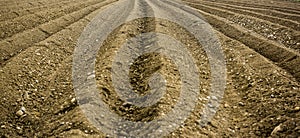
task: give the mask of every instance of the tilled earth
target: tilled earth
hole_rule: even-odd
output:
[[[155,31],[169,35],[185,44],[192,55],[199,70],[201,85],[199,99],[193,112],[183,125],[178,128],[167,137],[300,137],[300,131],[300,18],[300,3],[291,1],[263,0],[184,0],[186,4],[196,9],[214,29],[215,33],[219,38],[226,57],[227,73],[227,81],[226,90],[220,106],[215,116],[207,126],[201,128],[198,121],[200,119],[203,106],[209,98],[210,82],[210,71],[207,57],[204,51],[190,34],[183,28],[173,23],[164,20],[149,18],[135,20],[122,25],[109,36],[99,51],[96,66],[96,78],[101,97],[109,105],[111,110],[131,121],[150,121],[166,114],[176,102],[180,94],[180,75],[174,63],[167,57],[158,53],[149,53],[138,58],[132,65],[130,69],[130,81],[135,91],[145,94],[149,91],[147,79],[155,72],[159,72],[164,75],[167,82],[166,95],[158,104],[144,108],[139,108],[126,104],[117,96],[111,83],[111,65],[117,50],[128,39],[142,33]],[[0,137],[106,137],[103,133],[95,128],[88,121],[80,109],[77,103],[72,84],[72,56],[77,41],[85,26],[100,12],[117,0],[89,0],[85,1],[75,0],[0,0],[0,8],[0,100]]]

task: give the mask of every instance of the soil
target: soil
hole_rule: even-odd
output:
[[[166,137],[300,137],[300,42],[300,3],[293,1],[267,0],[184,0],[186,4],[196,9],[213,28],[221,43],[222,48],[225,54],[227,70],[227,81],[225,93],[219,108],[214,117],[205,127],[200,127],[198,120],[200,119],[203,106],[209,98],[210,82],[210,73],[209,62],[204,50],[200,48],[195,38],[186,30],[177,24],[165,20],[153,18],[138,19],[124,24],[112,32],[98,52],[96,66],[96,78],[101,97],[110,107],[111,111],[131,121],[150,121],[158,118],[171,110],[180,95],[180,74],[175,64],[167,57],[158,53],[149,53],[141,56],[134,62],[130,68],[129,78],[135,92],[142,95],[149,91],[148,78],[155,72],[163,73],[167,82],[165,95],[158,103],[151,106],[142,108],[126,103],[120,99],[113,88],[111,74],[112,61],[117,51],[126,40],[139,34],[154,31],[169,35],[186,45],[193,58],[199,71],[199,78],[201,83],[200,92],[196,106],[189,118],[181,126]],[[74,0],[1,0],[0,5],[0,99],[0,137],[105,137],[106,135],[93,126],[84,115],[77,102],[72,83],[72,65],[73,53],[78,39],[84,28],[98,13],[117,0],[90,0],[86,1]]]

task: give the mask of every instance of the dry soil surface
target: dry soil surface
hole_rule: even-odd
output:
[[[200,127],[198,120],[200,119],[203,106],[210,97],[210,71],[207,56],[195,39],[189,32],[177,24],[165,20],[153,18],[147,18],[135,20],[122,25],[109,36],[99,51],[96,64],[96,76],[97,84],[101,96],[113,112],[131,121],[150,121],[159,117],[171,110],[180,94],[180,75],[174,63],[167,57],[158,53],[150,53],[139,57],[130,68],[130,81],[134,89],[141,94],[147,93],[149,89],[146,79],[155,72],[159,72],[164,75],[168,83],[166,89],[166,95],[160,102],[150,107],[140,108],[124,103],[114,91],[111,81],[111,66],[116,52],[127,39],[142,33],[155,31],[169,35],[185,44],[192,55],[199,70],[201,85],[199,99],[195,109],[185,123],[166,137],[300,137],[300,131],[300,3],[291,1],[267,0],[185,0],[184,3],[196,9],[214,29],[215,33],[219,38],[225,55],[227,71],[227,83],[223,98],[214,118],[204,127]],[[0,0],[0,110],[0,137],[105,137],[106,135],[94,127],[83,114],[77,102],[72,83],[72,65],[73,53],[78,39],[84,28],[95,16],[117,0],[7,0]],[[139,0],[151,8],[164,3],[148,0]],[[168,7],[172,10],[172,6]]]

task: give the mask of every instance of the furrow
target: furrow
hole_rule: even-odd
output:
[[[23,16],[28,14],[32,14],[36,12],[50,10],[53,8],[60,7],[64,5],[68,5],[70,3],[74,3],[78,0],[67,0],[69,1],[64,1],[49,3],[51,4],[46,4],[36,7],[32,7],[25,9],[21,9],[21,10],[19,9],[3,13],[0,17],[0,21],[11,20],[15,18]]]
[[[288,7],[278,7],[277,5],[273,4],[274,5],[265,4],[265,5],[253,3],[238,2],[236,1],[222,1],[222,3],[224,3],[228,4],[241,6],[246,7],[260,8],[264,9],[268,9],[275,10],[287,13],[297,14],[299,15],[300,13],[299,8],[291,8],[290,6]],[[291,3],[294,5],[295,7],[295,3]]]
[[[34,28],[35,27],[39,25],[47,22],[60,17],[66,14],[73,13],[71,12],[77,11],[87,6],[99,3],[99,1],[95,0],[90,0],[90,1],[72,4],[73,5],[67,5],[61,8],[58,7],[49,11],[43,11],[32,14],[31,14],[16,18],[10,21],[5,21],[0,23],[0,32],[1,32],[0,36],[0,40],[5,38],[10,37],[17,33],[19,33],[25,30]]]
[[[1,69],[1,77],[6,78],[2,85],[9,85],[14,84],[16,80],[20,81],[18,83],[22,91],[18,91],[14,88],[7,87],[2,91],[4,91],[3,95],[14,97],[18,97],[22,93],[27,91],[32,99],[41,99],[42,96],[45,100],[33,103],[31,100],[25,99],[24,104],[27,105],[35,104],[34,109],[26,106],[27,111],[37,110],[43,114],[43,122],[48,123],[49,120],[44,120],[49,118],[57,120],[62,115],[53,115],[58,111],[60,111],[65,108],[66,100],[60,99],[66,96],[74,95],[72,88],[70,74],[72,59],[72,54],[76,45],[76,42],[83,30],[92,18],[98,14],[106,6],[99,7],[95,5],[96,10],[67,27],[54,34],[43,41],[38,43],[11,59],[9,63]],[[53,133],[48,131],[42,131],[37,135],[43,135]],[[42,130],[43,126],[32,126],[34,127],[38,127]],[[10,108],[9,113],[15,110]],[[6,105],[10,105],[13,103],[4,103]],[[8,114],[13,118],[14,114]],[[45,126],[46,128],[51,128],[51,126]],[[56,102],[51,102],[50,99],[51,99]],[[106,2],[111,4],[112,1]],[[46,136],[38,136],[42,138]],[[27,135],[33,135],[34,131],[32,134]],[[69,101],[71,101],[71,96]]]
[[[294,21],[289,20],[285,19],[283,19],[271,16],[262,14],[249,11],[236,9],[237,8],[231,8],[223,6],[221,6],[214,4],[205,3],[197,4],[193,3],[193,5],[199,7],[203,8],[207,8],[217,10],[221,11],[220,10],[222,9],[226,11],[229,11],[237,13],[254,17],[258,18],[272,22],[274,22],[283,26],[285,26],[295,30],[300,31],[300,24]]]
[[[34,1],[23,1],[17,2],[10,4],[6,4],[1,7],[0,12],[8,12],[18,10],[26,9],[35,7],[39,7],[45,5],[47,5],[52,3],[56,3],[59,1],[55,0],[38,0]],[[65,1],[67,0],[63,0],[59,2]]]
[[[89,14],[93,11],[111,3],[113,3],[110,1],[106,1],[98,4],[87,7],[83,9],[64,16],[47,23],[39,26],[35,28],[16,35],[7,40],[3,41],[0,42],[0,47],[1,67],[3,67],[8,61],[9,63],[9,59],[15,56],[19,53],[32,46],[36,43],[42,41],[47,38],[65,28],[75,23]]]
[[[297,80],[298,81],[300,81],[300,73],[299,75],[300,69],[299,70],[298,66],[300,63],[300,55],[272,41],[268,40],[260,35],[252,32],[250,32],[246,29],[238,25],[233,24],[224,18],[199,10],[199,11],[207,20],[212,26],[224,34],[229,37],[237,40],[259,53],[273,62],[280,67],[286,70],[294,76]],[[293,60],[288,60],[288,59],[292,59]]]
[[[225,4],[217,1],[212,2],[210,1],[205,1],[211,5],[221,5],[227,7],[233,8],[235,9],[246,10],[255,12],[260,13],[266,15],[272,16],[280,18],[282,18],[298,22],[300,22],[300,15],[298,14],[293,14],[285,13],[277,11],[266,9],[256,8],[240,6],[233,5],[229,4]]]
[[[225,18],[230,21],[246,28],[250,30],[247,31],[253,31],[271,40],[277,41],[278,43],[282,44],[288,48],[289,48],[296,51],[296,52],[300,53],[300,35],[299,31],[296,31],[286,27],[261,19],[253,17],[246,15],[236,13],[215,8],[203,6],[195,5],[191,5],[191,6],[202,10],[209,13]]]

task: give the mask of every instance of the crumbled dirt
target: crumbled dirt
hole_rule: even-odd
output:
[[[111,73],[112,61],[117,51],[126,40],[139,34],[154,31],[169,35],[184,44],[195,60],[196,65],[199,71],[200,87],[200,93],[196,107],[184,124],[166,137],[300,137],[300,71],[299,67],[300,63],[300,31],[300,4],[296,2],[270,0],[217,0],[213,1],[199,0],[184,0],[187,4],[197,9],[213,27],[216,34],[219,38],[226,57],[227,73],[227,84],[223,99],[217,113],[208,125],[201,128],[198,121],[200,119],[203,107],[209,98],[211,75],[207,55],[196,40],[188,31],[176,24],[162,19],[147,18],[134,20],[122,25],[111,33],[99,51],[96,64],[96,78],[101,97],[109,105],[110,110],[131,121],[150,121],[162,116],[170,111],[180,95],[180,74],[177,67],[167,56],[157,53],[148,53],[137,58],[130,68],[129,78],[134,90],[139,94],[143,95],[149,92],[148,78],[155,72],[163,74],[168,83],[166,85],[166,95],[157,103],[149,107],[137,107],[120,99],[112,86]],[[114,0],[91,0],[87,1],[71,0],[26,0],[20,1],[13,0],[9,1],[0,1],[0,97],[0,137],[106,137],[103,133],[95,128],[85,117],[77,103],[72,83],[72,56],[77,40],[84,28],[94,16],[108,5],[114,2]]]

